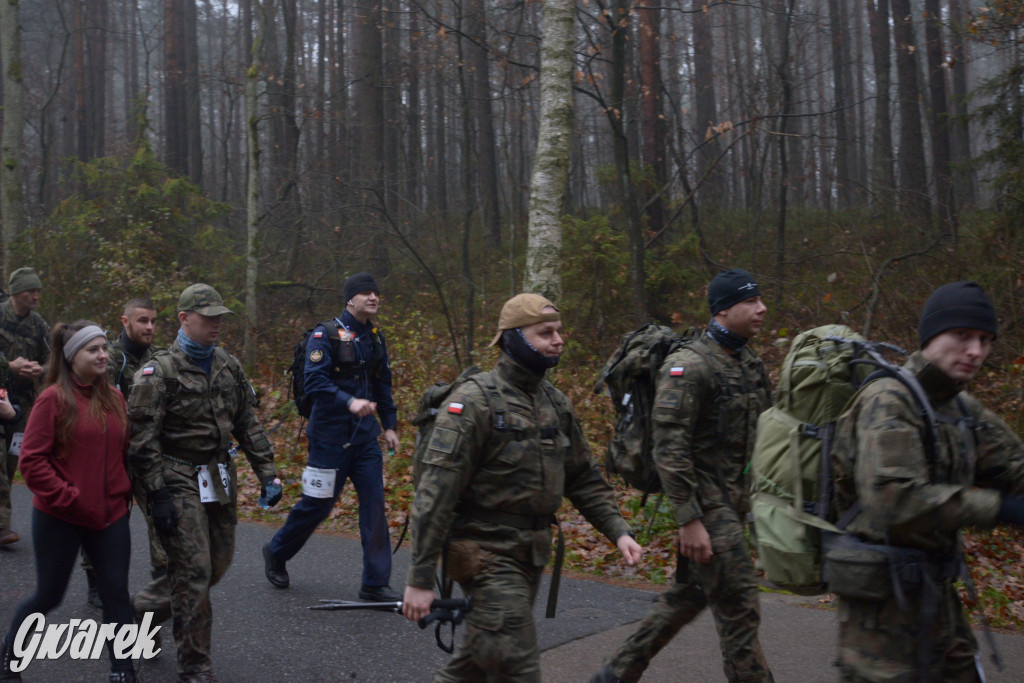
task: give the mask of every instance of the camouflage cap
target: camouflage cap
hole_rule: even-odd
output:
[[[9,290],[12,295],[25,291],[42,288],[42,283],[40,278],[34,269],[30,267],[23,267],[14,271],[9,278]]]
[[[558,309],[550,300],[538,294],[528,293],[523,293],[515,296],[507,301],[503,306],[500,313],[497,333],[489,346],[494,346],[499,342],[503,331],[541,322],[549,322],[561,320]],[[554,311],[543,311],[550,306]]]
[[[206,316],[214,316],[233,313],[232,311],[223,305],[223,299],[215,289],[209,285],[202,283],[196,283],[186,288],[179,298],[178,311],[193,311]]]

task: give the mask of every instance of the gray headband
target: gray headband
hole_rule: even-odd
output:
[[[89,341],[97,337],[106,337],[104,331],[99,327],[95,325],[89,325],[77,331],[68,341],[64,346],[63,353],[66,360],[70,362],[76,353]]]

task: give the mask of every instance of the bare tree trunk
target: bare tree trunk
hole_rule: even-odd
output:
[[[85,23],[86,92],[85,96],[86,108],[84,113],[85,129],[84,133],[87,139],[87,158],[102,157],[105,153],[107,59],[106,61],[108,28],[107,24],[108,12],[107,0],[88,0],[86,4]]]
[[[257,363],[257,342],[254,332],[258,327],[258,296],[260,212],[260,159],[259,126],[260,116],[258,108],[259,85],[263,70],[262,55],[263,43],[269,22],[263,0],[250,0],[252,11],[255,16],[256,32],[252,37],[251,61],[246,75],[245,88],[246,134],[248,159],[247,174],[246,213],[247,237],[245,283],[246,307],[246,318],[244,338],[244,354],[246,365],[251,368]],[[251,33],[252,25],[246,25],[246,32]]]
[[[893,147],[891,125],[890,88],[891,82],[890,72],[891,68],[889,14],[889,0],[867,0],[866,5],[870,30],[876,87],[876,98],[872,149],[871,186],[876,206],[882,207],[887,206],[892,197],[892,190],[895,186],[895,178],[893,165]]]
[[[477,40],[482,47],[469,47],[467,56],[471,77],[471,106],[475,135],[472,146],[475,151],[474,175],[477,191],[481,204],[483,222],[488,236],[488,246],[500,252],[502,245],[502,235],[499,208],[496,148],[494,126],[494,116],[491,97],[490,66],[487,50],[487,31],[485,3],[481,2],[463,2],[466,23],[465,31],[468,36]]]
[[[11,273],[11,250],[16,239],[26,226],[22,174],[23,169],[22,158],[24,131],[24,91],[21,38],[22,27],[20,21],[18,0],[2,0],[0,4],[0,60],[2,64],[3,106],[3,126],[0,135],[0,218],[2,222],[3,252],[3,270],[5,280]]]
[[[921,91],[918,80],[915,40],[911,13],[910,0],[892,0],[894,35],[896,45],[900,122],[899,186],[901,206],[904,217],[913,223],[921,230],[928,230],[930,226],[930,210],[931,204],[928,189],[920,107]]]
[[[943,219],[943,237],[953,242],[956,238],[957,211],[952,190],[950,129],[949,124],[946,77],[947,67],[943,42],[940,4],[939,0],[924,0],[925,14],[926,58],[930,107],[930,132],[936,194],[938,202],[939,214]]]
[[[561,297],[561,214],[567,191],[569,153],[573,130],[573,100],[572,89],[575,0],[547,0],[544,5],[540,84],[541,93],[540,124],[530,195],[527,251],[524,290],[539,292],[557,303]]]
[[[694,116],[694,136],[698,144],[703,143],[697,153],[698,167],[696,173],[697,178],[706,178],[699,190],[700,203],[705,209],[706,214],[714,213],[716,206],[720,203],[722,190],[720,174],[711,169],[719,158],[719,144],[712,140],[704,142],[711,133],[711,127],[718,124],[717,102],[715,87],[716,71],[713,35],[708,22],[708,0],[693,0],[692,28],[693,32]]]
[[[183,4],[183,15],[184,23],[182,30],[185,62],[184,69],[184,87],[185,103],[183,103],[184,122],[187,138],[186,148],[188,163],[188,176],[198,186],[202,187],[203,176],[200,96],[198,39],[197,30],[197,10],[195,0],[186,0]]]
[[[793,82],[790,70],[790,44],[795,0],[778,0],[777,6],[781,11],[776,18],[779,43],[779,61],[776,68],[782,90],[781,114],[778,129],[779,182],[778,199],[778,213],[776,226],[775,271],[776,280],[775,307],[781,307],[785,291],[786,234],[788,214],[789,166],[787,151],[788,146],[787,133],[793,98]]]
[[[954,116],[950,122],[952,141],[952,164],[954,168],[953,190],[958,207],[973,207],[976,202],[974,172],[967,166],[972,157],[969,129],[968,107],[967,103],[969,95],[967,73],[969,56],[967,52],[965,35],[967,18],[964,8],[963,0],[949,0],[949,17],[953,32],[951,50],[953,61],[951,66]]]
[[[640,46],[643,154],[644,164],[649,170],[651,192],[660,192],[665,182],[665,162],[666,134],[661,101],[662,84],[660,74],[660,13],[657,7],[636,10],[639,26]],[[664,201],[660,195],[650,198],[647,213],[649,229],[656,232],[662,230],[664,223]]]
[[[832,46],[832,56],[836,143],[835,152],[835,171],[837,187],[838,206],[842,209],[848,209],[852,202],[850,152],[851,147],[848,105],[848,95],[845,71],[849,70],[846,34],[847,27],[839,0],[829,0],[829,7],[831,23],[830,27]]]

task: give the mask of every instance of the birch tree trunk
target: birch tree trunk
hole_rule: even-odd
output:
[[[573,124],[572,76],[573,72],[573,35],[575,12],[575,0],[547,0],[544,5],[540,84],[541,95],[540,126],[530,190],[527,252],[524,290],[539,293],[556,302],[561,298],[560,262],[561,258],[561,215],[567,191],[570,150]]]
[[[3,70],[3,127],[0,136],[0,217],[2,221],[3,253],[3,269],[5,279],[11,272],[11,248],[18,234],[24,229],[25,219],[22,177],[22,159],[24,116],[24,88],[21,55],[21,29],[18,0],[5,0],[0,3],[0,57]]]
[[[254,332],[258,323],[258,268],[260,197],[260,160],[258,96],[259,80],[263,70],[262,53],[267,21],[266,8],[263,0],[252,0],[252,10],[255,15],[256,33],[253,37],[249,68],[246,75],[245,94],[247,161],[246,219],[247,237],[245,283],[246,313],[243,351],[246,367],[254,368],[257,361],[257,347]]]

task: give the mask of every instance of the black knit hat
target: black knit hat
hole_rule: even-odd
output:
[[[719,312],[752,297],[761,296],[761,292],[757,283],[751,274],[742,269],[730,269],[718,273],[710,282],[708,288],[708,303],[713,316]]]
[[[936,289],[929,297],[922,311],[919,324],[919,332],[920,348],[924,348],[931,339],[947,330],[963,328],[987,332],[995,336],[997,332],[997,319],[994,305],[979,284],[969,281],[961,281],[944,285]]]
[[[349,301],[359,293],[372,291],[379,294],[380,290],[372,275],[365,273],[358,273],[347,278],[344,284],[344,301]]]

